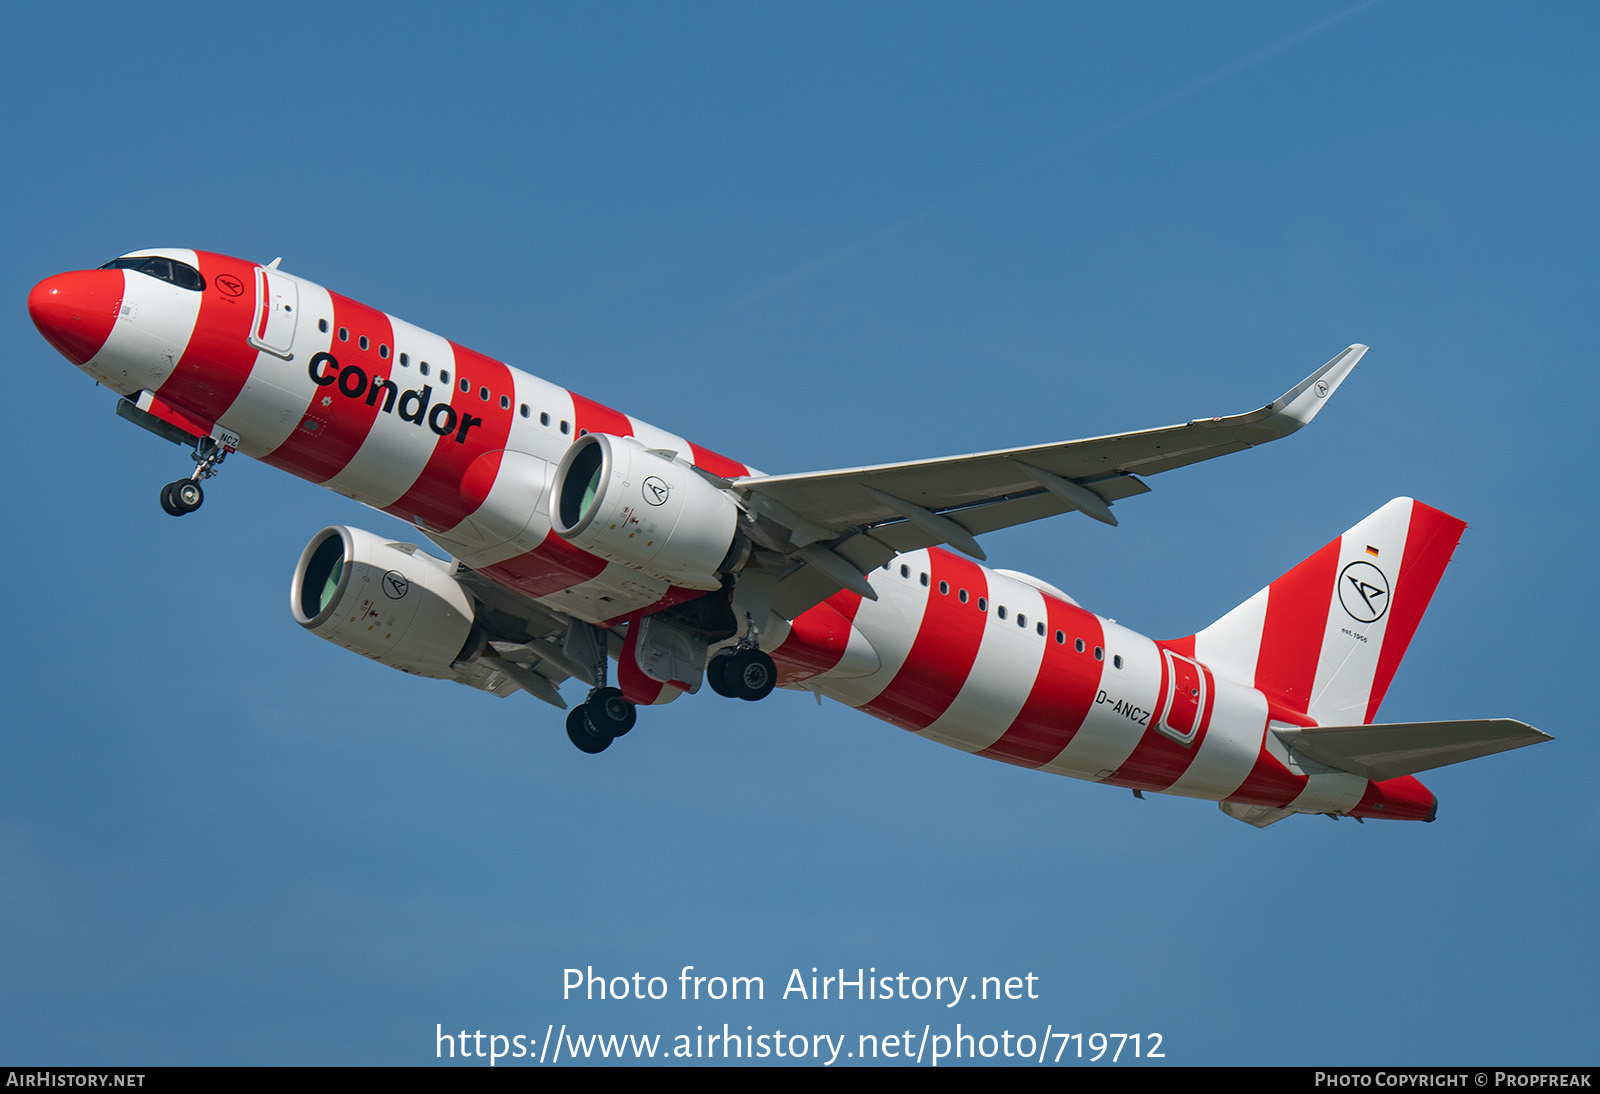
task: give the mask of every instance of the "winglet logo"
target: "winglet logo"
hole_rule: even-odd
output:
[[[1338,583],[1339,598],[1343,607],[1352,618],[1361,623],[1370,624],[1382,618],[1388,607],[1390,596],[1389,582],[1383,572],[1370,562],[1358,561],[1349,564],[1341,572]]]

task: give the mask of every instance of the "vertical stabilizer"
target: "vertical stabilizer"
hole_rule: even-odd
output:
[[[1306,715],[1320,725],[1354,725],[1372,722],[1466,524],[1413,499],[1393,500],[1194,637],[1194,656],[1225,676],[1260,689],[1287,710]]]

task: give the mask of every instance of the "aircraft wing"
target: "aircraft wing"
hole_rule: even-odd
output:
[[[571,625],[571,620],[505,588],[488,577],[457,564],[454,577],[476,597],[491,633],[521,635],[518,640],[490,640],[485,655],[470,663],[454,666],[460,682],[504,697],[519,688],[560,709],[568,707],[556,688],[566,679],[575,677],[592,686],[593,672],[567,654],[570,643],[562,637]]]
[[[773,608],[790,618],[843,587],[876,598],[862,575],[901,552],[944,543],[979,559],[985,558],[975,535],[1074,510],[1114,526],[1111,503],[1149,490],[1140,477],[1239,451],[1286,436],[1311,421],[1368,348],[1353,344],[1274,401],[1253,411],[1123,434],[920,461],[788,475],[756,476],[726,480],[754,517],[757,544],[783,557]]]

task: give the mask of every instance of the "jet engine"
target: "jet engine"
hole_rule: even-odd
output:
[[[320,531],[307,545],[296,569],[291,588],[291,608],[296,621],[320,637],[400,671],[433,678],[455,678],[451,663],[474,659],[483,637],[474,627],[473,601],[451,574],[448,563],[419,551],[415,545],[387,542],[370,532],[336,525]]]
[[[711,590],[721,587],[721,575],[735,571],[748,559],[748,542],[738,528],[738,509],[730,497],[673,454],[650,449],[633,438],[590,433],[568,448],[556,471],[551,525],[564,540],[587,552],[681,586]]]

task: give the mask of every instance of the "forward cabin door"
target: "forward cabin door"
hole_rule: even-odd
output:
[[[256,271],[256,309],[249,340],[251,346],[286,359],[292,356],[290,352],[296,325],[298,306],[298,287],[293,279],[273,269],[258,267]]]

